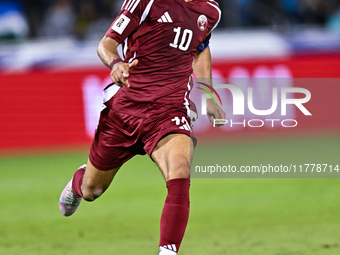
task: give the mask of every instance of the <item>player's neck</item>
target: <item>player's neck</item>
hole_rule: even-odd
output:
[[[185,2],[189,2],[193,0],[184,0]]]

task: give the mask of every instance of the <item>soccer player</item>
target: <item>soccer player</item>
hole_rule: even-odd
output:
[[[62,214],[66,216],[73,214],[78,207],[81,200],[92,201],[99,197],[109,186],[117,172],[123,164],[137,154],[147,154],[157,164],[165,179],[168,192],[161,217],[160,228],[159,255],[177,254],[188,222],[189,207],[190,167],[193,156],[194,139],[191,134],[189,100],[189,93],[193,86],[191,77],[193,70],[197,78],[211,78],[211,63],[209,41],[211,32],[218,24],[221,14],[217,3],[212,0],[126,0],[119,14],[98,46],[98,55],[105,65],[111,69],[111,76],[113,83],[105,88],[103,100],[105,107],[102,111],[94,139],[91,146],[87,165],[80,167],[62,192],[59,203]],[[207,112],[210,120],[225,118],[225,114],[221,108],[208,99]],[[117,48],[122,43],[124,60],[120,59]]]

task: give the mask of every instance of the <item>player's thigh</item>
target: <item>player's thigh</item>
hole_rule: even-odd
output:
[[[98,169],[94,167],[90,161],[89,159],[87,165],[83,179],[82,186],[82,192],[85,200],[90,200],[90,201],[95,199],[101,195],[110,185],[114,177],[120,168],[122,166],[119,166],[110,170],[103,171]]]
[[[173,179],[184,178],[190,178],[190,167],[193,156],[194,150],[194,145],[192,140],[188,135],[173,133],[175,134],[170,134],[164,137],[157,143],[152,152],[151,156],[161,170],[164,177],[166,181]]]

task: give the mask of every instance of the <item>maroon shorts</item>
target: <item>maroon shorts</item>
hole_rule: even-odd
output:
[[[183,112],[179,110],[175,110],[169,111],[155,118],[142,118],[118,112],[105,108],[101,113],[98,127],[90,149],[89,159],[93,166],[100,170],[104,171],[113,169],[123,164],[137,154],[142,155],[148,154],[150,156],[158,141],[163,137],[171,133],[179,133],[193,137],[190,125],[190,118]],[[197,140],[193,138],[195,144]]]

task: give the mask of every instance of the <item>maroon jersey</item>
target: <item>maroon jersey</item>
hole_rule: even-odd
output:
[[[106,106],[117,111],[140,117],[154,117],[171,109],[179,109],[189,114],[189,93],[191,89],[190,80],[192,72],[192,62],[199,47],[203,42],[209,40],[211,31],[218,25],[221,13],[217,3],[211,0],[193,0],[189,2],[182,0],[126,0],[119,14],[105,35],[112,38],[122,45],[125,62],[131,62],[135,59],[139,60],[138,64],[130,73],[129,81],[131,88],[121,88],[116,85],[112,85],[104,90],[104,101]]]

